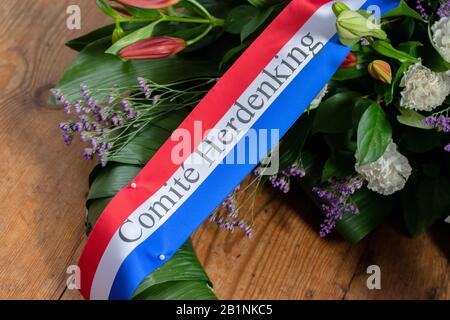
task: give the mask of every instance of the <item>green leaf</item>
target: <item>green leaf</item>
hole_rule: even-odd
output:
[[[420,129],[407,127],[404,131],[403,135],[400,141],[401,148],[415,153],[423,153],[428,152],[436,148],[441,148],[441,135],[438,131],[434,130],[427,130],[425,131]]]
[[[409,41],[413,36],[415,30],[416,24],[416,20],[408,17],[403,19],[403,20],[398,27],[397,32],[396,30],[397,26],[394,25],[392,26],[394,34],[396,37],[396,39],[403,39],[405,40],[400,40],[397,42],[407,40]]]
[[[434,178],[429,178],[423,177],[416,179],[411,179],[402,193],[404,218],[409,233],[413,236],[418,236],[424,232],[438,219],[446,214],[450,211],[450,182],[448,178],[444,176],[438,176]]]
[[[379,104],[374,103],[365,111],[359,123],[357,133],[357,157],[359,165],[364,165],[375,161],[383,155],[392,138],[392,129],[384,111]]]
[[[382,16],[382,18],[403,17],[409,17],[422,21],[424,21],[419,13],[413,9],[409,7],[407,3],[403,0],[401,0],[399,6],[387,13]]]
[[[324,165],[322,172],[321,178],[321,182],[324,183],[328,181],[332,178],[344,178],[349,176],[353,174],[354,170],[354,161],[355,163],[354,153],[346,151],[340,150],[335,150],[332,155],[332,157],[327,160]]]
[[[118,162],[128,164],[145,165],[165,141],[169,138],[171,133],[175,130],[188,114],[187,110],[180,110],[171,112],[169,117],[165,115],[157,118],[153,121],[135,136],[134,136],[132,140],[110,158],[109,161],[114,162]]]
[[[111,201],[112,197],[109,197],[105,198],[101,198],[88,201],[86,205],[87,209],[86,222],[87,233],[89,234],[98,219],[110,201]]]
[[[284,169],[291,165],[300,158],[302,152],[305,144],[310,135],[312,127],[312,122],[313,118],[307,114],[303,114],[289,130],[283,138],[281,142],[279,151],[280,155],[280,168]]]
[[[249,23],[258,13],[260,11],[256,8],[248,5],[240,5],[231,10],[227,17],[225,21],[224,30],[229,33],[236,34],[240,34],[243,30],[245,25]]]
[[[344,178],[354,173],[356,144],[354,140],[354,129],[351,129],[343,133],[323,134],[323,137],[331,152],[331,155],[329,163],[325,163],[324,168],[329,165],[334,167],[333,177]],[[324,172],[322,170],[322,182],[325,182]]]
[[[329,98],[321,103],[317,109],[313,125],[313,132],[336,133],[343,132],[351,128],[352,128],[352,118],[351,116],[353,107],[359,94],[358,92],[346,91],[347,92],[338,93]]]
[[[330,157],[325,163],[324,166],[322,173],[321,180],[323,182],[325,182],[334,177],[338,174],[339,171],[337,167]]]
[[[211,290],[208,277],[202,268],[190,241],[187,241],[178,251],[176,255],[165,264],[163,268],[158,269],[144,279],[137,289],[134,294],[133,299],[191,299],[206,299],[211,300],[216,298]]]
[[[137,30],[128,35],[123,37],[112,45],[112,46],[104,52],[108,54],[117,55],[121,49],[122,49],[141,40],[150,38],[153,34],[156,26],[161,22],[161,20],[157,20],[144,27]]]
[[[352,122],[354,127],[357,128],[359,124],[361,118],[364,113],[374,102],[373,100],[366,98],[361,98],[356,101],[356,102],[352,112]]]
[[[226,52],[220,64],[220,68],[221,70],[223,66],[226,65],[234,58],[240,53],[244,51],[249,45],[249,43],[248,42],[244,42],[239,45],[233,48]]]
[[[80,37],[70,40],[65,45],[74,50],[79,51],[83,50],[87,46],[96,41],[101,40],[108,42],[111,46],[111,36],[114,31],[116,27],[116,24],[112,24],[105,26],[88,33]],[[141,22],[137,23],[121,23],[121,26],[125,33],[131,32],[137,30],[146,25]]]
[[[274,10],[274,7],[267,7],[269,8],[262,9],[257,11],[257,13],[242,29],[240,36],[242,43],[249,36],[259,28],[271,15]]]
[[[391,84],[389,90],[387,90],[384,97],[386,105],[390,105],[393,101],[394,100],[395,92],[396,91],[401,80],[405,72],[406,72],[410,65],[410,63],[405,63],[401,64],[397,71]]]
[[[115,19],[119,19],[121,18],[120,14],[113,9],[106,1],[102,0],[96,0],[96,3],[99,8],[107,15]]]
[[[97,41],[98,40],[106,38],[110,38],[115,28],[115,24],[111,24],[95,30],[87,34],[75,39],[71,40],[66,43],[66,47],[67,46],[72,49],[78,51],[80,51],[93,42]]]
[[[282,0],[248,0],[248,2],[252,4],[254,6],[258,8],[262,8],[270,6],[274,4],[276,4],[282,2]]]
[[[148,18],[156,18],[160,16],[161,15],[159,11],[156,9],[151,9],[139,8],[127,5],[124,5],[128,12],[132,14],[133,17]]]
[[[421,42],[417,41],[407,41],[409,42],[404,42],[399,44],[399,50],[406,52],[412,56],[415,57],[419,56],[418,55],[418,47],[423,47],[423,45]]]
[[[110,163],[98,173],[94,181],[90,187],[88,195],[88,200],[93,199],[104,198],[113,196],[123,188],[140,172],[141,168],[140,166],[130,165],[126,165],[118,163]]]
[[[139,300],[217,300],[217,299],[208,283],[204,281],[173,281],[162,284],[153,286],[148,289],[141,295],[132,299]]]
[[[216,63],[208,59],[181,57],[171,57],[166,59],[123,62],[116,57],[104,53],[105,48],[110,44],[110,40],[99,40],[85,47],[65,72],[62,78],[56,87],[62,91],[71,102],[83,98],[79,90],[80,83],[86,84],[91,90],[111,88],[115,84],[124,87],[135,85],[137,76],[149,78],[158,83],[166,83],[179,81],[189,78],[215,76],[219,75]],[[107,99],[107,92],[102,97],[101,93],[96,94],[101,98]],[[50,99],[50,103],[55,103],[54,99]]]
[[[383,55],[397,60],[403,63],[416,63],[417,59],[414,57],[402,51],[395,49],[389,42],[382,40],[377,40],[372,43],[372,48],[373,46],[374,50]]]
[[[351,200],[356,204],[359,209],[360,213],[355,215],[353,214],[345,214],[342,220],[337,223],[336,229],[345,239],[354,244],[359,242],[379,225],[390,215],[394,212],[395,204],[395,197],[386,197],[373,192],[364,187],[351,196]]]
[[[340,81],[344,81],[358,78],[363,76],[367,74],[368,73],[367,68],[359,68],[356,67],[352,68],[342,68],[338,69],[334,75],[333,74],[332,80]]]
[[[397,121],[407,126],[423,129],[433,129],[430,127],[422,124],[422,122],[426,117],[416,111],[411,109],[399,108],[399,110],[401,114],[397,116]]]

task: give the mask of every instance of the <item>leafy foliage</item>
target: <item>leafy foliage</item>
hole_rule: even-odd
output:
[[[358,148],[357,149],[358,160],[360,165],[364,165],[375,161],[383,155],[391,140],[392,134],[392,130],[384,112],[380,105],[374,103],[365,111],[361,118],[358,126],[357,137]]]
[[[400,108],[401,79],[410,66],[420,60],[435,73],[450,70],[450,64],[441,57],[432,40],[431,25],[435,18],[434,13],[426,20],[412,8],[410,1],[401,0],[397,8],[383,16],[383,33],[387,34],[387,40],[375,40],[369,37],[368,42],[354,45],[352,51],[357,58],[356,65],[338,70],[329,83],[327,95],[316,109],[310,109],[297,122],[283,139],[280,148],[280,167],[284,169],[300,161],[308,175],[302,182],[307,190],[331,180],[349,177],[355,174],[356,153],[359,165],[369,164],[382,156],[391,140],[398,141],[400,152],[408,157],[414,172],[405,189],[393,196],[385,197],[364,188],[351,195],[351,200],[360,208],[360,215],[346,214],[336,228],[350,242],[357,243],[378,226],[387,216],[402,211],[406,227],[413,236],[419,235],[450,210],[450,157],[442,154],[442,148],[448,140],[444,133],[423,124],[423,120],[431,114]],[[176,7],[162,11],[124,6],[132,17],[125,17],[103,0],[97,0],[98,7],[116,22],[66,43],[71,48],[80,52],[66,71],[57,86],[71,101],[83,98],[78,88],[82,82],[98,94],[101,99],[105,99],[111,86],[130,87],[134,85],[137,77],[142,76],[157,83],[167,83],[202,77],[217,78],[249,45],[288,1],[278,0],[183,0]],[[87,228],[89,232],[101,213],[115,194],[133,178],[155,153],[189,112],[189,108],[168,109],[166,113],[149,121],[143,128],[136,129],[130,140],[113,156],[105,167],[96,166],[89,177],[90,188],[87,200]],[[177,253],[172,259],[145,279],[134,294],[134,299],[216,299],[209,281],[198,260],[189,241]],[[123,61],[117,57],[122,48],[141,40],[158,35],[166,35],[183,39],[190,45],[180,54],[159,60]],[[374,80],[368,72],[368,64],[375,60],[382,60],[389,64],[393,77],[389,84]],[[439,108],[440,112],[448,111],[450,104],[448,100]]]

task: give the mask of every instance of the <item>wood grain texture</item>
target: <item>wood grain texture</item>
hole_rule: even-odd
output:
[[[56,82],[75,54],[63,46],[63,42],[107,23],[108,19],[95,9],[94,1],[86,0],[0,1],[0,54],[0,174],[0,299],[80,299],[78,292],[65,289],[67,267],[77,261],[86,240],[84,233],[84,200],[87,189],[87,177],[93,164],[80,159],[81,145],[68,148],[62,144],[57,125],[64,116],[62,111],[46,104],[47,92]],[[208,221],[194,234],[194,243],[198,254],[215,286],[218,296],[223,299],[449,299],[449,245],[448,227],[435,228],[427,234],[417,239],[407,238],[401,228],[388,226],[380,228],[357,246],[352,246],[336,236],[323,240],[317,236],[319,220],[318,211],[300,190],[296,189],[287,197],[269,189],[265,189],[257,195],[253,216],[256,232],[255,238],[249,240],[239,233],[227,234]],[[82,31],[72,31],[65,27],[66,9],[69,4],[80,4],[82,11]],[[368,290],[366,268],[372,264],[378,264],[382,271],[382,290]]]

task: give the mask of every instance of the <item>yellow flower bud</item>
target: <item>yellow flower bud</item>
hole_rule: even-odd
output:
[[[369,64],[368,69],[369,74],[375,79],[388,84],[391,84],[392,80],[392,73],[390,65],[386,62],[382,60],[374,60]]]
[[[386,33],[382,30],[380,25],[376,21],[375,17],[365,12],[359,11],[354,11],[348,10],[340,13],[338,17],[337,16],[336,26],[339,36],[340,41],[345,45],[352,46],[358,42],[362,37],[370,36],[381,39],[386,39],[387,37]]]

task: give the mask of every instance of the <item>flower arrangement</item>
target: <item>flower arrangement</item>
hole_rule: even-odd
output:
[[[256,168],[247,185],[235,190],[212,215],[210,220],[229,232],[239,228],[250,238],[255,231],[241,205],[251,197],[241,195],[266,183],[287,194],[292,183],[299,183],[318,204],[324,216],[319,235],[324,238],[335,229],[350,242],[357,243],[390,216],[400,216],[411,236],[420,235],[435,222],[444,220],[450,212],[450,0],[401,0],[398,7],[380,18],[363,11],[354,11],[338,1],[333,6],[339,38],[344,45],[352,46],[352,51],[336,73],[280,143],[280,170],[277,174],[266,176],[263,167]],[[98,158],[99,164],[92,172],[86,206],[88,232],[112,197],[133,178],[233,62],[285,6],[290,1],[276,0],[119,0],[115,1],[97,0],[98,7],[115,21],[111,24],[67,43],[69,47],[80,52],[51,93],[73,118],[60,124],[65,143],[70,144],[76,135],[87,144],[84,154],[85,159]],[[171,260],[147,277],[135,293],[134,298],[215,299],[207,276],[202,269],[190,244],[186,243]]]

